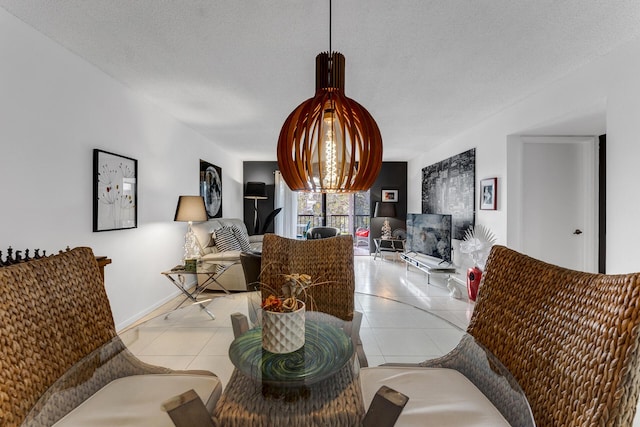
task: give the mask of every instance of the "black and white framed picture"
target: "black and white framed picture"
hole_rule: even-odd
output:
[[[137,160],[132,158],[100,150],[94,148],[93,155],[94,174],[93,185],[93,232],[137,228]]]
[[[222,218],[222,170],[221,168],[203,160],[200,160],[200,195],[204,197],[205,205],[208,217],[209,218]]]
[[[476,181],[475,176],[475,147],[422,169],[422,213],[441,214],[447,214],[452,215],[452,230],[454,239],[462,240],[467,229],[475,224]]]
[[[480,192],[481,196],[480,205],[480,209],[485,210],[497,210],[497,196],[496,192],[497,188],[497,178],[489,178],[481,180],[480,185]]]

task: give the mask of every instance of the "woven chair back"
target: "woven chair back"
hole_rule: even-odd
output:
[[[307,309],[324,312],[349,322],[353,318],[354,304],[355,282],[353,252],[353,240],[351,236],[345,235],[327,239],[307,240],[290,239],[272,234],[264,235],[262,250],[262,268],[260,280],[263,285],[263,298],[273,290],[279,292],[284,282],[284,275],[293,273],[308,274],[317,285],[308,288]]]
[[[640,316],[640,273],[615,275],[594,274],[569,270],[534,259],[502,246],[493,246],[482,279],[479,295],[469,327],[468,332],[495,354],[516,378],[526,395],[538,426],[631,426],[638,398],[639,372],[638,344]]]
[[[19,425],[40,396],[65,372],[79,360],[114,337],[116,333],[111,311],[98,265],[90,248],[77,248],[53,256],[0,268],[0,379],[0,425],[6,426]]]

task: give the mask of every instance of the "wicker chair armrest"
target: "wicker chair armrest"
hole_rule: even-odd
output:
[[[423,367],[446,368],[453,369],[461,373],[475,385],[493,404],[511,425],[524,426],[533,426],[530,406],[524,393],[515,379],[498,359],[487,350],[470,335],[466,334],[452,351],[441,357],[424,361],[417,365]]]

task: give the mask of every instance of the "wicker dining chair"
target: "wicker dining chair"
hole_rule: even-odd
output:
[[[348,321],[361,366],[368,366],[359,335],[362,314],[354,310],[355,280],[352,236],[345,235],[324,239],[300,240],[287,238],[272,234],[266,234],[263,241],[260,279],[264,299],[271,292],[279,290],[283,283],[283,275],[296,273],[309,275],[316,284],[307,289],[307,309],[326,313],[343,320]]]
[[[517,379],[529,402],[537,426],[630,426],[633,421],[638,398],[639,375],[640,273],[612,275],[595,274],[569,270],[537,260],[502,246],[493,246],[482,279],[478,299],[467,331],[495,355]]]
[[[291,239],[272,234],[264,235],[263,243],[260,280],[263,286],[263,297],[273,290],[279,291],[284,281],[284,275],[293,273],[308,274],[317,285],[308,288],[311,306],[307,309],[325,312],[343,320],[352,320],[354,311],[355,276],[354,267],[352,237],[347,235],[326,239],[304,240]]]
[[[596,274],[574,271],[537,260],[502,246],[493,246],[487,261],[474,311],[466,334],[457,346],[446,355],[416,364],[388,364],[361,370],[360,374],[365,400],[381,383],[406,394],[410,400],[406,411],[400,416],[399,424],[412,420],[426,425],[438,416],[457,421],[477,414],[481,417],[491,416],[492,410],[479,404],[480,400],[465,397],[475,386],[511,426],[532,426],[531,414],[537,427],[558,426],[631,426],[637,406],[640,362],[638,351],[640,315],[640,273],[612,275]],[[421,387],[416,382],[432,377],[426,368],[440,368],[432,371],[456,370],[474,385],[448,390],[452,396],[447,405],[438,404],[447,397],[437,385],[426,383]],[[522,389],[526,400],[518,393]],[[408,383],[403,378],[413,378]]]

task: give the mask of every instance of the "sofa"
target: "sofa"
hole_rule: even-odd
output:
[[[221,269],[219,262],[229,266],[217,279],[224,288],[229,291],[247,291],[244,273],[240,261],[240,252],[260,252],[262,248],[262,235],[249,236],[246,226],[242,220],[233,218],[214,218],[207,221],[193,224],[192,229],[200,246],[201,256],[197,267],[198,271],[205,271],[209,272]],[[201,285],[206,279],[206,275],[199,275],[198,280]],[[209,289],[216,290],[215,285],[209,285]],[[224,230],[224,236],[215,234],[223,234]],[[229,237],[233,233],[233,238]]]
[[[70,426],[89,425],[93,427],[110,426],[174,426],[171,418],[161,407],[163,402],[192,388],[204,403],[206,410],[211,414],[222,391],[220,379],[209,371],[176,371],[142,362],[129,352],[116,333],[111,310],[98,263],[90,248],[81,247],[47,257],[0,268],[0,379],[0,425],[5,427],[18,426]]]

